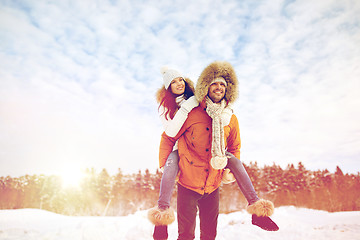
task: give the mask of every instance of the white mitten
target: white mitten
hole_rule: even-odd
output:
[[[231,173],[230,169],[227,168],[225,169],[224,170],[222,178],[222,182],[225,184],[228,184],[236,181],[235,177],[234,177],[233,173]]]
[[[221,118],[222,120],[223,126],[226,126],[230,124],[231,118],[233,114],[233,108],[232,110],[231,106],[227,106],[223,111],[221,114]]]
[[[221,157],[222,156],[215,156],[214,158],[213,156],[210,162],[211,166],[215,169],[222,169],[226,167],[228,160],[229,159],[225,156]]]
[[[195,96],[192,96],[183,103],[181,104],[181,108],[185,109],[188,112],[190,112],[193,108],[198,106],[199,104],[199,103]]]

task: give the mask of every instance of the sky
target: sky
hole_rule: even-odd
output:
[[[346,173],[359,173],[360,167],[360,2],[356,0],[296,0],[253,1],[249,0],[178,0],[174,1],[106,0],[57,1],[51,0],[0,0],[0,176],[19,176],[27,174],[57,174],[81,171],[86,168],[105,169],[112,175],[120,168],[123,173],[133,173],[147,169],[154,173],[157,169],[160,137],[163,130],[158,114],[155,93],[163,85],[160,67],[165,66],[176,68],[196,83],[201,71],[213,61],[228,61],[234,66],[239,82],[239,98],[233,107],[239,122],[242,143],[241,160],[246,164],[257,162],[259,166],[276,164],[284,168],[289,164],[297,165],[301,161],[307,169],[335,171],[337,165]]]

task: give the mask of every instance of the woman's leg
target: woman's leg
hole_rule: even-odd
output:
[[[280,228],[270,218],[274,210],[274,204],[268,200],[259,199],[257,195],[250,179],[241,161],[232,154],[226,151],[227,158],[228,156],[228,161],[227,168],[229,168],[233,174],[242,192],[247,200],[249,205],[246,210],[252,215],[252,224],[256,225],[265,230],[270,231],[276,231]]]
[[[175,184],[175,180],[179,169],[178,165],[179,159],[178,151],[176,150],[169,154],[169,155],[167,160],[165,164],[163,173],[160,186],[160,190],[158,203],[158,207],[161,209],[166,209],[170,207],[170,202]]]
[[[169,154],[168,158],[165,164],[160,186],[160,191],[158,203],[158,206],[153,208],[148,211],[148,218],[155,226],[154,228],[153,239],[168,239],[167,225],[171,224],[175,219],[174,212],[170,206],[170,202],[174,187],[177,174],[179,169],[178,164],[179,158],[177,149]]]
[[[250,205],[258,201],[260,199],[259,198],[256,193],[251,181],[241,161],[232,154],[228,152],[226,152],[227,158],[228,156],[228,161],[227,168],[229,168],[233,174],[235,178],[240,189]]]

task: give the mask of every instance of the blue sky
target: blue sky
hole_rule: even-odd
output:
[[[306,168],[314,170],[327,168],[333,172],[338,164],[345,172],[359,173],[360,147],[360,2],[355,0],[253,1],[220,0],[186,1],[98,1],[94,0],[74,1],[26,1],[0,0],[0,176],[40,173],[55,174],[71,169],[75,171],[90,167],[100,170],[105,167],[112,174],[120,167],[125,174],[148,168],[154,172],[158,164],[158,149],[162,128],[158,115],[154,94],[162,83],[160,68],[165,65],[177,68],[195,82],[203,69],[214,60],[228,60],[235,68],[240,84],[240,96],[234,108],[239,120],[242,141],[241,160],[246,163],[258,161],[259,166],[277,164],[285,168],[290,163],[303,162]]]

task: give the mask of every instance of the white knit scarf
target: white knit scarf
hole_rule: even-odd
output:
[[[214,103],[207,95],[206,100],[207,109],[206,110],[207,114],[212,118],[212,148],[211,150],[212,156],[210,164],[215,169],[223,169],[227,164],[227,158],[225,154],[224,130],[224,128],[222,121],[221,115],[223,111],[226,106],[226,102],[224,99],[219,103]]]
[[[181,95],[175,98],[175,101],[178,106],[182,106],[180,105],[185,101],[185,97],[184,94]]]

